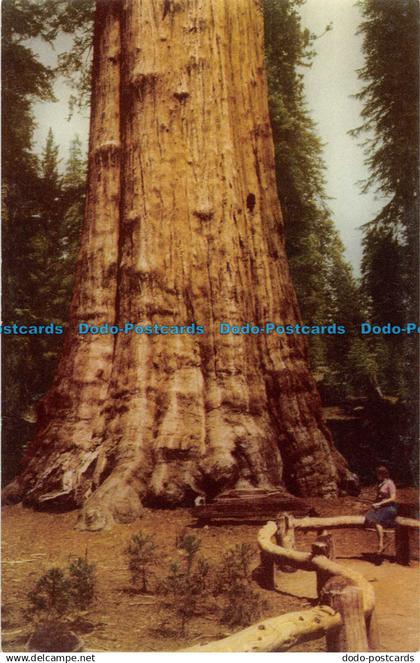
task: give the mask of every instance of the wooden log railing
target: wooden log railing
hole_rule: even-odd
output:
[[[261,554],[261,569],[267,580],[266,586],[273,587],[273,576],[276,566],[286,570],[292,568],[313,571],[317,574],[317,591],[320,604],[312,608],[267,619],[220,640],[192,647],[183,651],[194,652],[275,652],[286,651],[295,645],[310,640],[326,637],[328,651],[377,651],[379,647],[378,631],[375,610],[375,595],[371,584],[358,572],[333,560],[333,544],[326,529],[357,527],[365,527],[364,516],[346,516],[330,518],[312,518],[308,517],[296,519],[283,513],[276,522],[270,521],[259,530],[257,539]],[[310,552],[294,550],[294,529],[311,530],[324,530]],[[398,536],[398,527],[404,530],[420,527],[420,521],[398,517],[396,531]],[[405,530],[402,541],[408,542],[408,536]],[[404,553],[407,564],[407,550],[405,545]]]
[[[282,564],[286,562],[290,565],[298,569],[323,573],[330,577],[335,576],[340,576],[346,579],[361,590],[363,597],[363,609],[368,615],[373,610],[375,602],[375,598],[373,589],[369,582],[359,573],[348,567],[337,563],[324,555],[315,554],[308,552],[298,551],[279,546],[272,541],[276,533],[277,529],[276,523],[270,521],[259,531],[257,539],[259,547],[264,553],[266,559],[271,556],[275,562]],[[290,519],[290,527],[296,524],[294,519]],[[315,528],[320,528],[322,524],[317,522]],[[322,519],[313,519],[317,521]]]
[[[328,529],[345,528],[360,527],[365,525],[365,517],[362,515],[355,515],[353,516],[316,517],[293,518],[293,521],[295,529],[307,530]],[[409,528],[420,529],[420,520],[399,516],[395,520],[396,524]]]
[[[349,528],[361,528],[365,526],[365,517],[361,515],[356,516],[340,516],[324,518],[314,518],[310,517],[298,518],[293,519],[294,529],[306,530],[315,530]],[[410,543],[409,536],[410,530],[416,530],[420,529],[420,521],[415,519],[398,516],[395,521],[395,537],[396,559],[397,563],[404,565],[409,565],[410,561]]]

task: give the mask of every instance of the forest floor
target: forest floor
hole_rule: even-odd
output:
[[[169,608],[161,609],[159,596],[153,593],[153,581],[150,594],[144,595],[130,591],[130,575],[123,551],[131,535],[141,530],[155,536],[160,552],[156,575],[159,580],[167,574],[170,561],[177,558],[176,539],[183,532],[193,534],[201,539],[200,554],[212,564],[220,563],[223,553],[236,544],[249,543],[255,551],[254,566],[258,566],[259,559],[256,538],[260,525],[255,524],[195,526],[190,510],[180,509],[169,511],[145,510],[144,515],[137,523],[115,526],[110,532],[80,532],[73,528],[76,518],[75,512],[60,514],[34,512],[19,505],[4,507],[2,517],[3,562],[2,583],[4,601],[3,614],[3,651],[24,651],[30,628],[24,616],[28,593],[42,574],[53,566],[67,567],[70,560],[87,553],[89,561],[95,563],[97,576],[97,600],[85,618],[83,638],[85,651],[172,651],[223,637],[240,628],[229,628],[221,624],[215,609],[194,617],[188,625],[186,635],[181,637],[174,612]],[[374,532],[348,529],[335,534],[336,557],[338,562],[350,566],[365,575],[375,588],[382,651],[418,651],[419,587],[420,574],[417,543],[412,541],[413,557],[410,568],[395,564],[392,544],[380,565],[374,563],[376,540]],[[255,578],[253,589],[265,602],[263,618],[309,607],[315,600],[315,574],[299,571],[292,574],[284,574],[284,589],[281,593],[263,589]],[[310,499],[306,501],[322,516],[364,513],[373,493],[366,488],[358,498],[345,497],[334,500]],[[296,646],[292,651],[324,651],[325,643],[323,639]],[[308,551],[315,535],[298,533],[297,548]],[[400,502],[413,503],[417,502],[417,491],[413,489],[399,490]]]

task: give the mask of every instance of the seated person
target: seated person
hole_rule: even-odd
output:
[[[365,527],[375,527],[378,539],[378,554],[382,554],[384,547],[384,527],[393,527],[397,515],[396,492],[396,487],[389,474],[388,467],[381,465],[376,468],[376,474],[378,482],[376,498],[371,508],[365,516]]]

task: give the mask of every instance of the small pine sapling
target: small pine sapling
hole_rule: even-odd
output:
[[[33,590],[28,593],[29,606],[27,611],[29,616],[36,622],[43,621],[52,621],[63,617],[71,608],[72,597],[71,590],[71,584],[63,569],[59,568],[51,568],[38,580]]]
[[[89,564],[86,558],[78,558],[70,562],[67,572],[60,568],[51,568],[42,575],[28,594],[28,607],[25,612],[27,617],[32,621],[35,627],[29,641],[31,648],[40,651],[72,651],[80,645],[80,639],[71,629],[75,622],[71,625],[70,617],[87,609],[94,600],[96,580],[93,564]]]
[[[161,603],[161,608],[173,610],[178,618],[181,635],[185,636],[187,625],[197,613],[200,605],[206,599],[208,592],[207,582],[209,575],[210,567],[206,560],[196,557],[201,545],[201,541],[193,535],[185,534],[177,540],[178,551],[182,553],[182,559],[171,563],[169,569],[169,573],[160,585],[160,591],[163,596]]]
[[[226,552],[219,569],[214,586],[214,595],[222,595],[225,600],[221,614],[221,621],[230,626],[245,626],[261,616],[265,603],[252,587],[251,570],[251,564],[254,553],[252,547],[248,544],[239,544]]]
[[[201,545],[201,542],[199,538],[193,535],[188,534],[184,534],[181,538],[177,540],[177,548],[184,553],[186,561],[186,571],[188,575],[190,574],[195,557]]]
[[[180,564],[179,562],[174,562],[170,564],[168,577],[161,583],[160,590],[164,597],[161,606],[162,608],[174,610],[179,620],[180,632],[183,637],[186,633],[186,626],[196,614],[200,603],[206,595],[206,579],[208,575],[210,567],[205,560],[198,559],[194,567]]]
[[[151,567],[157,564],[156,552],[157,548],[152,536],[141,531],[132,536],[124,552],[128,559],[128,567],[130,571],[132,583],[135,590],[143,593],[147,593],[148,583],[148,577]]]
[[[83,558],[80,557],[69,564],[69,577],[72,602],[76,609],[83,611],[87,610],[92,603],[95,597],[96,582],[95,565],[89,563],[86,556]]]

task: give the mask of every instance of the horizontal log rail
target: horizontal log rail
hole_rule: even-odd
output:
[[[396,520],[396,524],[405,527],[416,529],[420,529],[420,520],[417,520],[412,518],[404,517],[397,516]]]
[[[365,516],[361,515],[356,515],[354,516],[318,517],[312,517],[294,518],[293,523],[295,529],[308,530],[347,528],[359,528],[364,526],[365,522]],[[420,529],[420,521],[415,519],[397,516],[395,520],[396,525],[416,529]]]
[[[320,606],[267,619],[220,640],[183,650],[189,652],[275,652],[286,651],[296,644],[326,636],[328,651],[352,651],[377,650],[379,646],[375,609],[375,593],[370,583],[357,571],[333,561],[328,555],[332,554],[331,538],[325,531],[331,528],[365,527],[365,518],[361,516],[343,516],[327,518],[294,518],[283,513],[276,522],[270,521],[259,530],[257,539],[261,554],[262,571],[272,579],[275,569],[288,567],[316,572]],[[312,548],[312,553],[294,550],[294,529],[307,530],[325,530]],[[409,529],[419,529],[420,521],[410,518],[396,517],[396,531],[403,530],[406,536]]]
[[[260,550],[275,561],[283,562],[286,561],[289,565],[299,569],[318,572],[322,572],[330,576],[340,576],[348,580],[362,591],[364,612],[368,614],[373,610],[375,603],[375,596],[373,588],[367,580],[361,574],[322,555],[313,556],[311,552],[303,552],[285,548],[271,541],[277,532],[277,526],[275,522],[270,521],[259,531],[257,539]],[[293,518],[293,525],[296,521]]]
[[[262,621],[223,639],[203,645],[195,646],[183,651],[192,652],[271,652],[287,651],[293,646],[306,640],[316,639],[324,636],[327,630],[339,626],[341,622],[340,614],[336,612],[331,608],[326,606],[318,606],[310,609],[289,613]]]

